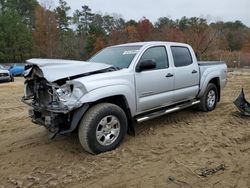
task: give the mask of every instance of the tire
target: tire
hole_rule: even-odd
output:
[[[200,99],[201,102],[200,103],[198,107],[200,111],[206,112],[213,111],[216,107],[218,100],[218,91],[216,85],[212,83],[209,83],[206,90],[204,94]]]
[[[15,77],[11,76],[10,82],[14,82],[14,78]]]
[[[116,105],[109,103],[101,103],[96,105],[89,109],[82,119],[79,126],[78,132],[79,140],[83,148],[88,152],[92,154],[97,154],[105,152],[112,150],[116,148],[120,145],[124,138],[127,131],[128,124],[126,114],[121,108]]]

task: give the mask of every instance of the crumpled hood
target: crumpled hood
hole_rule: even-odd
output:
[[[83,75],[89,73],[91,73],[104,70],[110,68],[111,66],[106,64],[100,63],[91,63],[83,61],[68,60],[52,59],[30,59],[26,61],[27,63],[33,65],[31,69],[29,67],[26,73],[26,75],[30,76],[30,71],[33,75],[32,70],[33,69],[35,69],[39,68],[41,72],[40,71],[40,76],[44,77],[47,81],[52,82],[62,79],[67,78],[74,77],[79,75]]]

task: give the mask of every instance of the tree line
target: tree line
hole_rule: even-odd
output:
[[[104,15],[97,13],[93,13],[90,7],[84,5],[79,9],[70,14],[72,8],[63,0],[59,0],[59,5],[53,10],[40,5],[36,0],[0,0],[0,62],[22,62],[27,59],[32,57],[74,59],[85,60],[98,51],[107,46],[130,42],[159,40],[164,41],[183,42],[192,45],[196,53],[199,60],[218,59],[229,61],[240,61],[245,54],[250,54],[250,28],[245,25],[240,21],[228,22],[222,22],[222,21],[210,23],[204,18],[194,17],[189,18],[185,17],[174,20],[167,17],[161,17],[154,23],[145,17],[138,21],[133,20],[125,21],[120,15]],[[249,66],[250,56],[246,56],[244,64]]]

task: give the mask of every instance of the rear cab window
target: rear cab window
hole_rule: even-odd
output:
[[[171,49],[173,57],[175,67],[182,67],[190,65],[194,62],[193,61],[189,48],[182,46],[171,46]]]

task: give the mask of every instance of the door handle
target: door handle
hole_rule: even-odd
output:
[[[167,78],[175,76],[173,74],[169,73],[166,75]]]
[[[193,69],[192,74],[195,74],[199,72],[195,70],[194,70]]]

